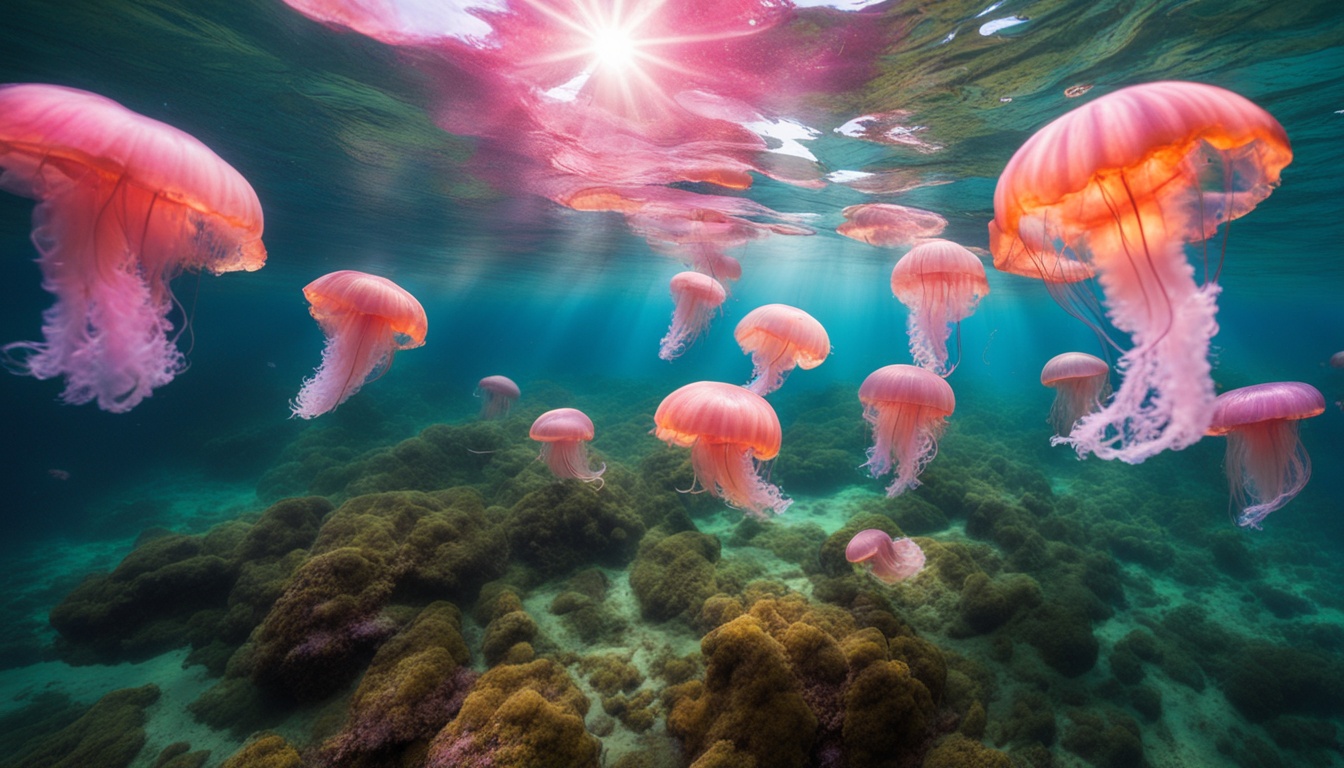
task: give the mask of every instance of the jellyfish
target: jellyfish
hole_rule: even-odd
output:
[[[751,355],[754,368],[752,381],[744,386],[761,397],[779,389],[788,373],[797,366],[809,371],[823,363],[830,351],[829,338],[823,326],[812,316],[800,309],[782,304],[769,304],[756,308],[742,318],[735,330],[735,337],[744,352]]]
[[[946,240],[935,239],[925,241],[912,249],[896,263],[891,276],[892,293],[910,310],[907,321],[910,350],[916,364],[941,376],[948,376],[956,366],[948,367],[947,341],[952,323],[958,324],[958,350],[960,346],[960,321],[973,313],[980,299],[990,293],[984,268],[976,256],[964,247]]]
[[[492,375],[481,379],[478,383],[477,391],[482,400],[482,405],[479,418],[483,420],[491,420],[501,418],[507,415],[512,405],[520,396],[520,390],[517,384],[507,377],[500,375]]]
[[[1051,358],[1042,369],[1041,376],[1042,385],[1056,389],[1056,396],[1050,412],[1049,420],[1056,436],[1051,442],[1065,439],[1076,422],[1082,417],[1099,409],[1110,391],[1109,366],[1105,361],[1092,355],[1079,352],[1066,352]]]
[[[591,419],[581,411],[573,408],[560,408],[543,413],[532,424],[529,435],[532,440],[542,443],[540,456],[557,478],[570,478],[597,484],[600,489],[604,483],[602,476],[606,468],[605,463],[597,470],[590,469],[588,452],[585,444],[593,439],[595,430]]]
[[[894,539],[883,531],[876,529],[867,529],[857,533],[846,546],[846,559],[851,563],[859,563],[867,565],[870,575],[887,584],[894,584],[912,577],[922,570],[926,562],[925,554],[916,542],[909,538]]]
[[[897,364],[883,367],[870,374],[860,386],[859,398],[864,407],[864,419],[873,426],[874,444],[867,452],[868,459],[865,465],[874,477],[881,477],[895,466],[896,476],[886,490],[887,497],[894,497],[919,485],[918,476],[936,454],[938,441],[955,406],[953,390],[944,379],[925,369],[909,365]]]
[[[931,211],[885,203],[865,203],[846,207],[841,212],[846,221],[836,229],[837,233],[855,240],[880,247],[908,246],[929,238],[935,237],[943,232],[948,223],[944,217]]]
[[[64,377],[63,401],[71,405],[96,401],[100,409],[118,413],[129,411],[187,367],[169,314],[176,305],[169,282],[184,271],[255,271],[265,264],[262,211],[254,190],[236,170],[194,137],[93,93],[53,85],[19,84],[0,87],[0,189],[37,200],[33,215],[32,241],[38,250],[44,288],[55,295],[57,302],[43,313],[43,342],[13,342],[2,348],[9,370],[41,379]]]
[[[1344,368],[1344,350],[1333,354],[1329,359],[1328,363],[1331,368]]]
[[[757,462],[770,460],[777,456],[781,441],[781,427],[774,409],[760,396],[742,387],[716,382],[694,382],[675,390],[661,402],[655,414],[655,436],[671,445],[690,448],[692,466],[699,484],[707,491],[758,520],[767,519],[767,510],[781,515],[793,501],[784,498],[779,488],[759,476]]]
[[[305,380],[295,401],[291,402],[292,415],[310,420],[334,409],[360,390],[365,383],[381,376],[390,367],[395,351],[423,346],[427,330],[427,320],[421,304],[409,293],[386,278],[352,270],[344,270],[326,274],[306,285],[302,292],[310,304],[310,312],[327,338],[320,365],[314,376]]]
[[[1208,434],[1228,437],[1224,465],[1233,502],[1240,511],[1236,518],[1237,525],[1259,529],[1266,516],[1288,503],[1306,486],[1311,474],[1311,461],[1298,436],[1298,420],[1318,416],[1325,410],[1324,395],[1312,386],[1298,382],[1274,382],[1230,390],[1218,396]]]
[[[660,342],[659,358],[670,361],[680,356],[691,343],[707,328],[715,313],[725,300],[726,293],[722,285],[712,277],[697,272],[685,271],[672,276],[670,287],[675,304],[670,329]]]
[[[1131,336],[1132,345],[1117,362],[1123,378],[1113,398],[1100,410],[1081,419],[1066,439],[1078,453],[1137,464],[1164,450],[1185,448],[1202,437],[1211,419],[1215,394],[1207,358],[1211,338],[1216,331],[1217,270],[1198,286],[1183,243],[1207,240],[1220,224],[1245,215],[1271,193],[1292,156],[1285,131],[1273,117],[1244,97],[1214,86],[1182,82],[1159,82],[1120,89],[1079,107],[1041,129],[1016,152],[1001,175],[995,193],[995,217],[989,226],[991,249],[998,269],[1045,280],[1054,293],[1077,281],[1094,276],[1103,293],[1107,316],[1115,328]]]

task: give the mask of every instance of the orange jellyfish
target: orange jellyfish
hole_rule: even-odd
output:
[[[925,369],[909,365],[897,364],[883,367],[870,374],[860,386],[859,398],[864,407],[864,418],[873,428],[874,444],[867,452],[868,459],[865,465],[874,477],[879,477],[896,468],[896,476],[886,490],[888,497],[893,497],[919,485],[918,477],[922,470],[936,455],[938,441],[955,406],[953,390],[944,379]]]
[[[169,282],[182,272],[205,270],[215,274],[239,270],[254,271],[265,265],[262,210],[252,186],[232,167],[195,138],[175,128],[136,113],[107,98],[76,89],[40,84],[0,85],[0,189],[37,200],[32,234],[45,289],[56,295],[56,303],[43,313],[42,342],[15,342],[2,347],[9,369],[41,379],[65,377],[62,401],[75,405],[94,401],[106,412],[127,412],[186,368],[169,315],[175,304]]]
[[[712,277],[697,272],[685,271],[674,275],[669,285],[674,301],[674,310],[670,329],[660,342],[659,358],[670,361],[680,356],[685,350],[709,325],[715,313],[725,300],[726,293],[722,285]]]
[[[754,368],[752,380],[745,387],[754,393],[763,396],[779,389],[788,373],[797,366],[809,371],[824,362],[830,351],[829,338],[823,326],[809,314],[798,308],[781,304],[769,304],[756,308],[743,317],[735,329],[735,338],[745,353],[751,355]]]
[[[784,497],[779,489],[759,476],[757,462],[770,460],[778,456],[781,440],[781,427],[774,409],[761,397],[741,387],[719,382],[694,382],[675,390],[661,402],[655,414],[655,436],[669,444],[691,449],[691,461],[697,480],[704,489],[757,519],[767,519],[766,511],[782,514],[792,502]]]
[[[1105,361],[1092,355],[1079,352],[1066,352],[1051,358],[1044,366],[1041,373],[1041,384],[1056,389],[1056,396],[1048,418],[1058,440],[1065,438],[1080,418],[1099,409],[1110,391],[1109,366]]]
[[[602,478],[606,465],[596,470],[590,469],[586,443],[593,439],[595,430],[591,419],[581,411],[573,408],[560,408],[543,413],[534,422],[530,429],[529,435],[532,440],[542,443],[540,457],[556,477],[574,479],[596,484],[602,488]]]
[[[477,388],[478,396],[483,400],[479,418],[483,420],[489,420],[501,418],[507,415],[513,403],[517,401],[520,396],[520,390],[517,384],[507,377],[500,375],[492,375],[480,379]]]
[[[894,584],[913,577],[923,569],[926,561],[925,554],[916,542],[908,538],[893,539],[889,534],[877,529],[867,529],[857,533],[846,546],[846,559],[851,563],[868,565],[870,575],[887,584]]]
[[[962,246],[943,239],[933,239],[916,246],[898,261],[891,274],[891,291],[910,311],[907,321],[910,350],[916,364],[941,376],[948,376],[957,365],[948,368],[947,342],[952,324],[957,324],[958,359],[960,347],[960,321],[974,313],[980,299],[990,292],[984,268],[979,258]]]
[[[1291,501],[1306,486],[1311,474],[1311,461],[1298,436],[1298,420],[1321,415],[1326,405],[1322,393],[1310,385],[1298,382],[1274,382],[1230,390],[1218,396],[1208,434],[1226,436],[1228,440],[1224,463],[1233,501],[1240,511],[1236,518],[1237,525],[1259,529],[1266,516]]]
[[[310,419],[334,409],[359,390],[365,383],[381,376],[390,367],[395,351],[423,346],[427,330],[427,320],[421,304],[408,292],[386,278],[352,270],[345,270],[327,274],[309,283],[302,291],[310,304],[310,312],[327,338],[320,366],[313,377],[306,379],[291,409],[294,416]]]
[[[1138,463],[1166,449],[1181,449],[1199,440],[1210,422],[1215,394],[1208,359],[1209,341],[1216,331],[1216,271],[1203,286],[1197,284],[1183,244],[1208,239],[1220,224],[1246,214],[1271,193],[1292,156],[1284,129],[1271,115],[1240,95],[1213,86],[1183,82],[1160,82],[1121,89],[1083,105],[1044,127],[1016,152],[1001,175],[995,193],[995,217],[989,226],[991,249],[998,269],[1044,280],[1055,289],[1094,275],[1101,288],[1111,323],[1133,341],[1116,366],[1124,378],[1107,406],[1081,419],[1067,439],[1079,454]]]

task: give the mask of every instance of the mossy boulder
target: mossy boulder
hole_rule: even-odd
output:
[[[221,768],[306,768],[298,751],[282,737],[273,733],[263,732],[252,739],[222,764]]]
[[[631,495],[615,481],[602,487],[576,481],[557,481],[525,495],[510,510],[507,528],[513,558],[531,566],[542,579],[561,576],[587,565],[623,566],[633,558],[645,531],[645,525],[635,510]]]
[[[716,537],[693,531],[686,531],[656,538],[641,547],[630,570],[630,583],[645,619],[661,621],[679,617],[688,621],[696,617],[705,601],[718,591],[714,566],[720,558],[720,546]]]
[[[561,666],[546,658],[524,664],[506,665],[493,668],[481,676],[463,703],[460,712],[435,738],[429,750],[425,768],[460,768],[471,765],[524,766],[531,768],[598,768],[601,748],[599,740],[586,731],[583,719],[590,705]]]
[[[145,710],[160,698],[160,689],[152,684],[137,688],[117,690],[105,695],[76,720],[55,733],[34,739],[23,746],[17,754],[11,756],[12,765],[35,768],[124,768],[132,763],[145,744]]]

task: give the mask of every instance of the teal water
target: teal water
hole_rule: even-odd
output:
[[[48,82],[90,90],[196,135],[249,179],[265,209],[268,265],[257,273],[179,277],[172,286],[191,316],[190,369],[126,415],[59,403],[60,382],[2,376],[5,600],[0,602],[0,718],[8,714],[3,754],[74,719],[25,710],[47,691],[85,708],[110,691],[154,682],[169,694],[147,712],[147,742],[119,765],[151,766],[178,732],[219,766],[256,731],[277,730],[313,765],[426,765],[403,755],[334,761],[317,748],[340,730],[363,665],[333,694],[222,723],[178,714],[226,675],[219,647],[212,665],[182,655],[200,636],[133,652],[134,621],[105,629],[124,650],[90,659],[47,618],[87,574],[110,571],[141,543],[167,531],[192,537],[254,520],[279,499],[313,494],[340,506],[359,489],[440,491],[447,475],[481,492],[502,535],[517,536],[519,497],[548,483],[525,438],[529,420],[550,407],[579,406],[597,425],[593,447],[649,530],[689,525],[720,540],[719,592],[746,603],[783,590],[860,615],[851,593],[871,593],[907,632],[934,643],[956,675],[932,707],[927,731],[872,760],[827,752],[824,728],[799,765],[941,765],[928,756],[982,705],[988,724],[962,732],[1020,766],[1340,765],[1344,701],[1331,686],[1344,681],[1344,605],[1338,598],[1344,510],[1344,371],[1325,364],[1344,344],[1339,206],[1344,197],[1344,13],[1331,2],[1002,3],[990,11],[974,3],[877,4],[863,11],[890,36],[863,81],[773,108],[820,131],[807,145],[821,170],[907,171],[930,186],[873,196],[837,183],[795,186],[759,174],[746,192],[677,181],[675,189],[748,199],[800,219],[815,235],[764,237],[727,250],[744,268],[708,333],[672,364],[656,357],[672,308],[666,281],[685,266],[653,249],[618,213],[569,210],[497,172],[499,135],[437,126],[439,85],[418,55],[310,21],[280,2],[15,2],[0,25],[0,82]],[[881,502],[882,480],[860,471],[867,442],[856,388],[871,370],[908,359],[904,308],[890,296],[889,270],[905,248],[877,248],[836,235],[845,205],[888,201],[938,212],[949,221],[944,237],[984,250],[998,172],[1032,132],[1080,103],[1131,84],[1161,79],[1195,79],[1244,94],[1283,123],[1296,154],[1277,191],[1228,231],[1212,358],[1219,390],[1278,380],[1306,381],[1324,392],[1328,409],[1300,430],[1316,472],[1304,491],[1256,533],[1229,521],[1221,442],[1211,438],[1131,468],[1050,448],[1040,365],[1066,348],[1101,353],[1095,334],[1057,305],[1039,282],[987,269],[991,292],[961,327],[956,412],[915,501]],[[751,367],[731,336],[739,318],[773,301],[803,307],[828,329],[834,353],[819,369],[794,372],[775,396],[785,440],[770,475],[797,503],[771,526],[799,535],[792,551],[708,496],[685,496],[678,515],[653,510],[659,460],[682,461],[648,432],[661,397],[693,380],[746,383]],[[636,545],[613,559],[582,550],[613,584],[606,605],[626,626],[591,639],[549,608],[574,574],[541,569],[515,546],[507,572],[482,576],[487,597],[506,584],[542,629],[535,653],[558,664],[592,702],[583,724],[605,749],[602,765],[691,765],[704,750],[670,724],[674,681],[650,672],[651,647],[695,658],[694,679],[706,676],[698,642],[718,625],[702,617],[648,617],[629,593]],[[398,354],[390,371],[335,411],[310,422],[289,419],[289,402],[320,360],[323,341],[300,292],[306,282],[335,269],[360,269],[392,278],[422,301],[430,323],[426,346]],[[822,545],[853,517],[875,510],[935,548],[955,544],[998,585],[1033,578],[1046,598],[989,631],[966,632],[963,588],[934,579],[891,588],[825,569]],[[474,439],[477,379],[508,374],[524,392],[479,474],[377,476],[389,450],[442,423]],[[0,195],[0,342],[35,338],[48,305],[29,235],[32,201]],[[654,707],[646,730],[603,710],[603,693],[579,658],[600,653],[632,656]],[[399,632],[430,599],[450,599],[462,610],[471,670],[497,665],[482,651],[491,609],[478,584],[462,593],[400,595],[379,610]],[[1037,557],[958,497],[963,487],[1021,509],[1025,495],[1051,489],[1050,510],[1030,526],[1045,543]],[[1058,617],[1081,620],[1099,646],[1094,664],[1073,677],[1045,663],[1032,629]],[[856,141],[831,130],[858,114],[907,109],[937,152]],[[1127,636],[1138,629],[1155,637],[1167,661],[1143,660],[1142,683],[1125,674]],[[943,508],[942,525],[911,523],[917,501]],[[1030,21],[983,36],[979,24],[1016,14]],[[1052,712],[1049,733],[1027,723],[1022,709]],[[226,642],[231,651],[249,638],[249,624]],[[1080,83],[1093,88],[1075,100],[1062,93]]]

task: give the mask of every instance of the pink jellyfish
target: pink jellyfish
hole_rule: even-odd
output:
[[[945,427],[945,420],[955,409],[953,389],[938,375],[917,366],[897,364],[883,367],[870,374],[860,386],[859,398],[864,407],[864,418],[872,425],[875,443],[867,452],[868,461],[864,464],[875,478],[884,475],[896,465],[896,476],[886,490],[890,498],[919,485],[918,476],[937,451],[937,442]]]
[[[388,279],[352,270],[343,270],[324,275],[305,286],[303,292],[310,305],[310,312],[327,338],[320,366],[313,377],[306,379],[291,409],[294,416],[310,419],[334,409],[359,390],[363,384],[379,377],[390,367],[395,351],[423,346],[427,330],[427,320],[421,304],[409,293]]]
[[[744,352],[751,355],[754,368],[752,381],[746,385],[747,389],[762,396],[779,389],[788,373],[797,366],[809,371],[824,362],[830,351],[829,337],[821,323],[801,309],[781,304],[769,304],[756,308],[742,318],[735,330],[735,337]]]
[[[1333,368],[1344,368],[1344,350],[1333,354],[1329,360],[1329,366]]]
[[[520,396],[520,390],[517,384],[507,377],[500,375],[492,375],[481,379],[478,383],[477,391],[482,400],[482,405],[479,418],[485,420],[501,418],[507,415],[512,405]]]
[[[881,247],[907,246],[941,234],[949,223],[944,217],[931,211],[884,203],[864,203],[844,208],[841,212],[846,221],[837,228],[837,233],[858,241]]]
[[[1239,526],[1259,529],[1266,516],[1291,501],[1306,486],[1311,474],[1311,461],[1298,436],[1297,421],[1319,415],[1325,410],[1324,396],[1312,386],[1297,382],[1276,382],[1250,386],[1228,391],[1218,396],[1208,434],[1228,437],[1224,463],[1233,501],[1241,511],[1235,520]]]
[[[255,191],[239,173],[197,139],[177,129],[131,111],[105,97],[75,89],[41,84],[0,85],[0,189],[40,201],[34,209],[32,240],[38,251],[44,289],[56,295],[56,303],[43,313],[43,342],[16,342],[3,347],[9,369],[43,379],[65,376],[64,403],[79,404],[95,401],[104,411],[127,412],[186,368],[169,315],[175,304],[169,282],[183,271],[254,271],[264,266],[263,215]]]
[[[757,519],[767,519],[766,510],[782,514],[792,502],[782,496],[781,490],[757,475],[757,463],[777,457],[781,441],[781,427],[774,409],[761,397],[741,387],[719,382],[694,382],[675,390],[661,402],[655,414],[655,436],[669,444],[691,449],[691,461],[697,480],[704,489]]]
[[[1074,425],[1080,418],[1101,408],[1101,404],[1110,393],[1109,367],[1105,361],[1092,355],[1079,352],[1066,352],[1051,358],[1042,369],[1041,376],[1042,385],[1056,389],[1056,396],[1050,412],[1049,421],[1057,437],[1052,441],[1065,439]]]
[[[909,538],[894,539],[883,531],[876,529],[867,529],[857,533],[846,546],[846,557],[849,562],[867,564],[870,575],[887,584],[894,584],[912,577],[922,570],[926,561],[925,554],[916,542]]]
[[[951,324],[956,323],[958,331],[958,353],[960,348],[960,321],[974,312],[980,299],[990,292],[984,268],[979,258],[962,246],[943,239],[933,239],[916,246],[897,262],[891,274],[891,291],[910,311],[907,322],[910,350],[916,364],[941,376],[949,376],[947,344]]]
[[[601,489],[603,482],[602,478],[606,465],[596,470],[590,469],[587,449],[585,444],[593,439],[595,432],[591,419],[581,411],[573,408],[560,408],[543,413],[532,424],[529,435],[532,440],[542,443],[540,456],[557,478],[571,478],[591,483],[596,482]]]
[[[691,343],[707,328],[715,313],[725,300],[726,293],[722,285],[712,277],[697,272],[685,271],[672,276],[670,287],[675,304],[670,329],[661,341],[659,355],[661,359],[670,361],[680,356]]]
[[[1197,284],[1183,244],[1208,239],[1219,224],[1245,215],[1272,192],[1292,155],[1284,129],[1271,115],[1241,96],[1214,86],[1183,82],[1160,82],[1121,89],[1084,104],[1041,129],[1014,154],[1000,177],[995,194],[995,217],[989,226],[991,250],[998,269],[1045,280],[1054,292],[1068,290],[1068,283],[1096,276],[1112,325],[1131,336],[1133,345],[1116,364],[1123,376],[1119,389],[1104,408],[1081,419],[1066,440],[1079,454],[1138,463],[1164,450],[1185,448],[1202,438],[1212,416],[1215,393],[1207,360],[1210,340],[1216,331],[1216,271],[1203,286]],[[1093,301],[1091,294],[1079,293],[1064,303]]]

